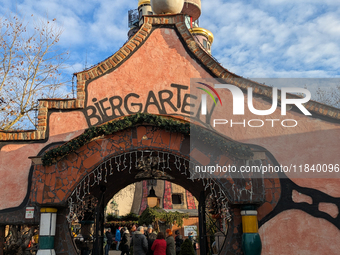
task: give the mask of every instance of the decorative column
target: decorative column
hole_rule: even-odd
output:
[[[54,255],[56,254],[54,248],[54,240],[56,229],[56,227],[57,209],[53,208],[41,208],[40,212],[41,212],[40,220],[39,241],[39,249],[37,255]]]
[[[255,206],[249,205],[247,206],[243,206],[242,209],[241,213],[242,219],[242,227],[243,231],[242,240],[242,248],[245,255],[261,255],[262,245],[259,233],[258,232],[258,228],[257,211]]]

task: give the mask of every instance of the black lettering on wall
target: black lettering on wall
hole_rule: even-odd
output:
[[[107,113],[107,109],[108,110],[112,108],[110,106],[106,108],[105,109],[104,102],[109,101],[107,100],[109,99],[105,98],[101,100],[100,99],[99,103],[103,112],[104,115],[103,120],[104,121],[106,121],[110,119],[108,118],[113,116],[111,115],[110,117]]]
[[[133,112],[133,111],[130,110],[128,103],[129,98],[132,97],[139,98],[140,96],[134,93],[130,93],[125,97],[124,102],[124,107],[128,114],[132,114],[137,113],[142,111],[142,104],[140,103],[131,103],[130,105],[131,107],[138,106],[139,106],[139,109],[138,110]]]
[[[114,118],[119,117],[124,115],[123,111],[121,110],[122,102],[122,98],[119,96],[114,96],[110,98],[109,101],[111,105],[112,111],[112,118]],[[114,101],[118,101],[118,105],[117,103],[115,106]],[[118,114],[115,113],[118,112]]]
[[[167,112],[164,104],[167,103],[176,113],[178,110],[171,101],[171,100],[173,97],[173,92],[169,90],[162,90],[158,92],[160,104],[161,104],[162,110],[161,114],[167,114]],[[163,94],[164,94],[167,93],[168,95],[168,97],[167,98],[163,98]]]
[[[174,84],[171,84],[171,87],[177,88],[177,107],[178,109],[181,108],[181,91],[182,89],[186,90],[190,87],[186,86],[177,84],[172,83]]]
[[[195,107],[195,104],[190,104],[188,101],[189,98],[195,99],[196,101],[197,97],[195,95],[187,94],[185,94],[183,100],[183,104],[181,110],[181,112],[185,114],[194,115],[194,112],[192,112],[185,110],[185,107],[189,106],[190,107]]]
[[[159,113],[163,112],[162,111],[162,110],[156,97],[153,91],[149,91],[149,92],[145,106],[144,113],[148,113],[148,107],[151,105],[155,105],[157,108]]]
[[[93,98],[92,101],[96,107],[98,111],[101,116],[102,119],[104,119],[104,113],[103,113],[99,104],[97,101],[97,98]]]
[[[85,115],[88,125],[91,126],[99,125],[105,122],[125,115],[126,114],[133,114],[142,112],[146,113],[150,111],[148,107],[152,106],[156,107],[159,114],[169,114],[168,111],[180,113],[186,115],[190,115],[198,119],[203,118],[200,114],[201,104],[197,112],[194,113],[190,111],[194,108],[197,97],[193,95],[184,92],[190,87],[183,85],[175,84],[171,84],[171,87],[175,88],[176,92],[167,89],[158,91],[157,97],[153,91],[149,91],[145,104],[140,101],[140,95],[133,93],[127,94],[124,98],[118,95],[104,98],[98,101],[97,98],[93,98],[92,101],[94,105],[87,106],[85,109]],[[215,107],[213,105],[211,109],[207,114],[202,121],[206,122],[209,126],[212,113]],[[177,102],[176,98],[175,92],[177,94]],[[109,113],[111,109],[112,114]],[[183,100],[181,99],[183,94]]]
[[[93,126],[101,123],[102,120],[101,120],[100,116],[96,114],[97,112],[96,108],[93,106],[88,106],[85,111],[86,119],[88,123],[88,126]],[[97,120],[97,122],[92,122],[93,118]],[[89,113],[89,110],[92,111],[90,115]]]

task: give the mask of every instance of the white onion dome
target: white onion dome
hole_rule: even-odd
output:
[[[181,13],[184,4],[184,0],[151,0],[151,5],[152,9],[155,14],[174,14]]]

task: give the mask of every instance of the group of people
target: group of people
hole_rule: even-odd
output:
[[[104,239],[105,247],[105,255],[108,255],[114,240],[116,243],[116,251],[120,250],[123,252],[120,254],[125,254],[129,255],[130,245],[130,234],[127,228],[126,227],[120,228],[122,227],[118,227],[115,234],[115,238],[113,238],[113,236],[111,232],[111,228],[107,228]]]
[[[116,250],[120,250],[122,255],[130,255],[131,246],[134,254],[132,255],[179,255],[183,241],[182,237],[179,231],[175,231],[175,237],[170,229],[166,229],[165,234],[162,232],[155,233],[151,225],[147,228],[141,226],[136,229],[131,228],[131,235],[126,226],[122,228],[118,227],[115,234]],[[113,242],[113,236],[111,232],[111,229],[107,229],[105,236],[106,238],[105,255],[108,255],[111,246]],[[189,235],[189,239],[192,243],[195,250],[195,243],[191,232]]]

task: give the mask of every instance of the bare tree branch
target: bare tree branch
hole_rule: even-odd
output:
[[[43,98],[47,95],[57,95],[56,91],[64,85],[67,83],[60,80],[60,70],[64,69],[64,64],[67,57],[68,53],[60,49],[58,45],[62,32],[55,22],[47,19],[40,20],[39,22],[26,22],[17,15],[11,17],[6,19],[0,16],[0,119],[0,129],[7,130],[33,124],[35,104],[39,98]]]

